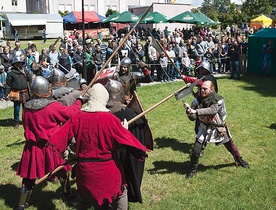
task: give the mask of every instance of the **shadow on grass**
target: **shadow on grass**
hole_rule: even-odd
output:
[[[267,127],[273,130],[276,130],[276,123],[274,123],[269,126]]]
[[[45,182],[35,187],[34,191],[33,189],[33,192],[28,203],[32,206],[39,210],[51,209],[55,209],[56,205],[55,207],[54,199],[60,199],[60,195],[56,192],[42,191],[42,188],[46,186],[48,184]],[[14,209],[18,207],[19,200],[20,194],[20,188],[16,186],[11,184],[6,184],[8,185],[0,185],[0,198],[4,200],[5,205],[9,207]]]
[[[179,142],[179,140],[172,138],[163,137],[161,138],[156,138],[155,140],[156,146],[154,147],[159,148],[171,147],[172,149],[176,151],[180,151],[184,153],[190,153],[191,148],[193,144],[191,144],[183,142]]]
[[[246,76],[242,77],[242,81],[247,83],[251,86],[242,87],[246,90],[249,91],[254,91],[261,94],[266,97],[276,96],[275,82],[275,78],[267,78],[251,75],[244,75]]]
[[[21,141],[21,139],[19,139],[13,143],[6,145],[6,147],[7,147],[19,146],[24,144],[27,142],[25,140]]]
[[[154,169],[147,170],[149,174],[156,174],[154,173],[162,174],[173,173],[175,172],[181,174],[186,174],[189,170],[190,165],[190,161],[181,162],[167,161],[155,161],[154,163],[153,161]],[[227,167],[231,167],[235,165],[234,162],[233,163],[221,164],[217,165],[213,165],[205,166],[201,164],[198,165],[198,171],[205,171],[210,169],[214,169],[218,170],[218,169]]]
[[[11,118],[7,118],[9,119],[0,119],[0,126],[5,127],[13,126],[14,124],[14,120]]]

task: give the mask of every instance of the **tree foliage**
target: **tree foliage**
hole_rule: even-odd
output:
[[[109,8],[106,13],[105,16],[108,17],[116,12],[117,12],[117,11]]]
[[[276,16],[276,0],[246,0],[242,1],[242,5],[237,5],[229,0],[203,0],[200,10],[202,12],[215,21],[219,21],[225,25],[233,25],[231,24],[240,25],[243,23],[249,23],[251,19],[255,18],[260,15],[265,15],[271,17]]]

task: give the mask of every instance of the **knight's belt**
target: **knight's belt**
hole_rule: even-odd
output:
[[[97,158],[78,158],[77,161],[80,162],[107,162],[108,161],[113,159],[111,158],[101,159]]]

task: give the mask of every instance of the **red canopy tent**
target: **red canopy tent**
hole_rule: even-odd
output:
[[[84,14],[84,22],[89,23],[94,22],[92,23],[97,23],[102,21],[105,17],[100,15],[94,11],[85,11]],[[65,23],[81,23],[82,21],[82,12],[80,11],[74,11],[69,14],[63,17]]]

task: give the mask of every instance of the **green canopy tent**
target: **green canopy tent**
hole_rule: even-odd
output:
[[[106,22],[122,23],[136,23],[139,19],[139,17],[132,13],[128,11],[126,11],[124,12],[119,14],[107,21]]]
[[[173,22],[178,23],[182,23],[199,24],[204,24],[204,22],[200,17],[189,11],[186,11],[173,17],[168,20],[168,22],[173,23]]]
[[[273,43],[274,47],[274,50],[272,54],[272,62],[270,70],[268,73],[268,76],[276,76],[276,51],[275,47],[276,43],[276,28],[265,28],[249,36],[248,41],[248,62],[247,73],[252,74],[260,74],[262,67],[262,49],[263,45],[267,43],[269,39],[271,39]]]
[[[112,22],[113,17],[114,18],[117,19],[119,17],[120,13],[118,12],[116,12],[114,13],[103,20],[102,19],[101,23],[105,23]]]
[[[156,11],[156,12],[151,13],[147,14],[145,18],[141,21],[141,23],[148,24],[149,24],[156,23],[154,24],[163,23],[167,23],[168,21],[168,20],[165,15],[162,14]]]
[[[203,22],[203,24],[209,25],[213,25],[217,23],[211,19],[203,13],[199,11],[195,13],[194,14],[200,18]]]

